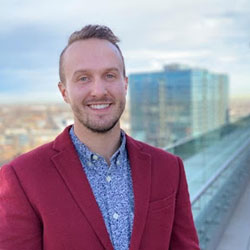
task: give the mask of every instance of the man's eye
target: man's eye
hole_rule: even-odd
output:
[[[113,74],[107,74],[106,77],[110,79],[115,78],[115,75]]]
[[[84,82],[88,81],[88,77],[87,76],[83,76],[79,78],[80,81],[84,81]]]

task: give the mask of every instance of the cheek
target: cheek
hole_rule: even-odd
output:
[[[82,100],[86,97],[87,93],[86,95],[86,90],[82,88],[78,88],[80,87],[76,88],[73,88],[68,91],[68,96],[70,100],[71,103],[75,103],[82,102]]]
[[[121,92],[121,96],[125,99],[126,99],[127,91],[127,89],[123,89]]]
[[[122,85],[123,86],[116,86],[115,88],[113,87],[114,88],[110,91],[115,95],[118,96],[121,98],[126,96],[127,90],[126,86]]]

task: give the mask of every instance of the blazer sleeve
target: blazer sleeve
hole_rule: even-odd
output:
[[[174,217],[173,227],[170,244],[170,250],[198,250],[200,249],[197,235],[193,219],[190,200],[189,195],[187,182],[183,165],[182,161],[178,156],[179,172],[179,182],[178,189],[176,197],[175,218]]]
[[[42,250],[42,227],[39,219],[37,215],[33,209],[25,193],[12,166],[10,165],[4,165],[0,170],[0,250],[15,250],[19,249],[26,250]]]

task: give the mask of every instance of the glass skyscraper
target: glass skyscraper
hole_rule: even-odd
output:
[[[160,147],[164,147],[184,138],[201,134],[214,129],[226,123],[228,119],[228,114],[229,82],[227,75],[212,73],[206,70],[197,68],[188,68],[186,66],[175,64],[165,66],[164,70],[159,72],[139,73],[131,74],[129,77],[131,122],[131,134],[137,138]]]

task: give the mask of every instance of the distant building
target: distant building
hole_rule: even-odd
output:
[[[137,138],[157,146],[163,147],[186,137],[201,134],[225,124],[228,120],[229,80],[227,75],[212,73],[204,69],[194,68],[190,68],[184,65],[174,64],[165,66],[163,71],[158,72],[138,73],[129,75],[130,103],[131,134]]]

